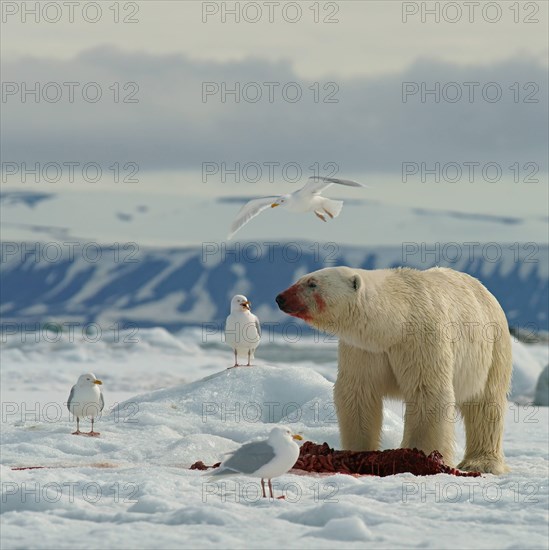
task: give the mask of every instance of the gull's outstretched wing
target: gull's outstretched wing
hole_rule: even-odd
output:
[[[226,240],[230,240],[238,230],[261,212],[270,206],[278,197],[274,196],[272,197],[265,197],[257,199],[252,199],[241,208],[231,226],[231,230]]]
[[[334,184],[338,184],[353,187],[360,187],[365,188],[367,186],[351,180],[327,177],[311,176],[303,188],[298,191],[299,193],[308,194],[318,194],[328,187]]]

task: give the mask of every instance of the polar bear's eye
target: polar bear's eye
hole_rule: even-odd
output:
[[[316,288],[317,286],[315,282],[311,281],[308,283],[308,287],[311,288]]]

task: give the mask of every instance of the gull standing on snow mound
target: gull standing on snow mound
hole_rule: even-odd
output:
[[[253,218],[266,209],[281,206],[294,213],[314,212],[317,217],[326,223],[326,215],[333,219],[339,215],[342,209],[343,201],[333,200],[321,196],[322,191],[332,185],[336,184],[353,187],[368,187],[362,184],[349,180],[335,178],[311,176],[304,187],[290,194],[253,199],[244,205],[233,222],[227,240],[232,239],[236,232]]]
[[[267,479],[271,498],[274,498],[271,479],[287,473],[295,464],[299,456],[299,447],[294,440],[303,440],[300,435],[294,434],[287,428],[283,426],[278,426],[272,429],[267,440],[248,443],[244,445],[231,454],[230,458],[224,461],[215,472],[210,475],[216,477],[235,475],[247,475],[261,478],[262,496],[266,498],[264,480]]]
[[[231,301],[231,308],[230,313],[226,320],[225,331],[225,340],[232,348],[234,352],[234,367],[240,366],[238,363],[238,354],[247,354],[247,366],[251,366],[251,361],[254,357],[255,350],[259,343],[261,336],[261,329],[259,321],[255,315],[251,313],[251,304],[244,295],[235,295]]]
[[[72,388],[68,399],[67,406],[69,410],[77,418],[77,428],[73,435],[80,435],[99,436],[101,433],[93,431],[94,418],[99,416],[104,407],[104,400],[102,392],[98,386],[102,385],[102,381],[96,378],[93,373],[88,373],[80,376],[77,382]],[[79,429],[79,419],[87,417],[91,418],[91,431],[83,433]]]

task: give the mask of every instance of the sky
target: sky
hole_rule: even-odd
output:
[[[64,5],[61,12],[54,6],[36,16],[28,12],[35,2],[27,2],[27,12],[19,2],[3,2],[3,29],[2,48],[6,59],[23,55],[42,56],[54,59],[71,59],[76,53],[104,44],[111,44],[125,51],[154,54],[182,54],[193,60],[227,62],[253,57],[266,61],[288,60],[301,78],[375,76],[402,71],[421,58],[433,58],[449,63],[481,65],[492,64],[517,56],[530,57],[542,63],[547,63],[547,22],[548,4],[544,2],[489,2],[489,8],[478,2],[415,2],[355,0],[342,1],[262,2],[204,2],[184,0],[159,1],[119,2],[118,14],[112,8],[114,2],[101,2],[101,14],[85,1],[74,7],[73,15]]]
[[[155,187],[171,184],[161,174],[191,175],[197,185],[181,184],[180,193],[208,193],[211,185],[240,194],[282,181],[289,186],[313,174],[388,178],[401,185],[427,182],[456,184],[503,182],[538,186],[531,196],[540,199],[539,187],[547,185],[548,110],[547,106],[548,10],[547,2],[401,2],[397,1],[205,2],[171,1],[48,3],[22,2],[2,2],[2,185],[20,186],[33,180],[32,172],[25,181],[21,173],[39,163],[40,179],[53,186],[70,180],[72,163],[76,179],[87,178],[80,168],[87,163],[122,177],[155,173]]]

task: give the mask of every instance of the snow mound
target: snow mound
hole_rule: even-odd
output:
[[[532,402],[532,398],[536,390],[536,385],[542,371],[548,360],[548,348],[546,344],[527,344],[515,341],[513,344],[513,364],[512,385],[510,399],[517,402],[522,403]]]
[[[338,519],[344,519],[357,515],[356,505],[346,502],[340,502],[334,498],[327,501],[320,506],[312,508],[308,508],[302,511],[293,511],[290,513],[282,513],[280,517],[294,523],[312,527],[324,527],[331,521]]]
[[[239,444],[268,434],[272,424],[280,423],[290,426],[293,431],[302,434],[305,439],[321,443],[325,441],[336,448],[340,448],[339,433],[335,408],[333,401],[333,384],[313,370],[301,367],[283,366],[255,366],[227,369],[192,383],[147,393],[120,404],[113,409],[112,415],[119,421],[138,419],[140,427],[164,425],[177,431],[184,437],[173,445],[174,452],[181,450],[189,460],[189,449],[196,449],[195,459],[207,461],[220,438],[227,438]],[[383,446],[388,449],[397,446],[402,433],[402,419],[390,409],[385,409]],[[195,434],[207,434],[207,437],[197,438]]]
[[[308,535],[322,538],[330,540],[353,541],[363,541],[372,539],[372,533],[364,524],[362,520],[356,516],[352,516],[347,518],[339,518],[329,520],[326,525],[317,531],[308,532]]]

